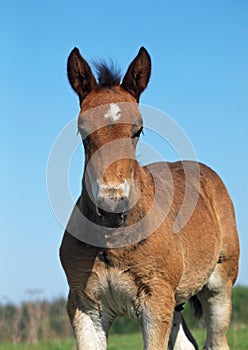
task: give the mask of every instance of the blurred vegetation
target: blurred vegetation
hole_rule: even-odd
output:
[[[241,324],[248,324],[248,287],[238,285],[233,288],[232,297],[232,316],[231,321],[232,323]],[[186,303],[184,309],[183,314],[186,321],[190,329],[191,328],[202,328],[204,325],[204,321],[201,319],[195,317],[194,315],[194,311],[191,307],[190,303]]]
[[[29,343],[36,344],[42,341],[48,341],[73,338],[73,334],[66,311],[66,301],[62,298],[50,302],[46,301],[40,301],[24,302],[18,306],[11,303],[0,304],[0,343]],[[248,288],[243,286],[236,286],[233,290],[233,305],[232,322],[234,327],[242,327],[248,324]],[[129,334],[134,333],[140,330],[138,324],[129,318],[117,318],[114,322],[111,329],[111,334]],[[189,304],[187,303],[184,310],[184,317],[190,329],[203,328],[203,321],[195,318]]]
[[[26,343],[18,344],[8,343],[0,344],[0,350],[69,350],[76,350],[76,345],[75,340],[71,338],[72,339],[64,339],[42,342],[35,345]],[[142,349],[142,342],[141,333],[133,333],[129,334],[114,334],[110,336],[108,344],[108,350],[127,350],[131,349],[134,350],[138,350]],[[248,332],[248,325],[240,328],[231,327],[228,331],[228,342],[230,346],[230,349],[241,350],[248,350],[248,340],[247,336]],[[198,329],[193,329],[193,333],[196,339],[200,349],[202,349],[204,341],[205,333],[203,329],[197,328]]]

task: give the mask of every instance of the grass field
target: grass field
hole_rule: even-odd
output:
[[[26,344],[0,344],[0,350],[76,350],[75,340],[71,339],[69,340],[65,340],[49,342],[43,342],[36,345]],[[141,336],[138,332],[133,334],[123,335],[111,335],[109,341],[108,350],[142,350],[142,341]],[[235,326],[230,329],[228,333],[228,337],[229,343],[231,350],[248,350],[248,326]],[[204,330],[200,329],[195,329],[193,333],[201,349],[203,345],[204,339]]]

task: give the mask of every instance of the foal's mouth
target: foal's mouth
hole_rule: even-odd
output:
[[[108,227],[116,228],[121,226],[125,224],[128,214],[129,211],[117,212],[113,212],[105,211],[104,209],[97,206],[95,208],[96,212],[97,220],[98,223],[103,226]]]
[[[98,196],[98,198],[95,202],[95,209],[97,220],[102,226],[113,227],[118,227],[124,224],[126,220],[128,213],[130,209],[130,202],[128,197],[124,196],[115,198],[108,196]]]

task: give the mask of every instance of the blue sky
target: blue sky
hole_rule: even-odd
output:
[[[28,290],[40,289],[40,297],[51,298],[67,294],[68,289],[58,258],[58,250],[63,232],[50,207],[46,187],[46,168],[50,150],[58,134],[78,114],[78,101],[68,84],[66,74],[66,61],[71,48],[78,46],[85,58],[111,57],[118,62],[123,72],[143,44],[151,54],[153,65],[152,77],[148,88],[143,94],[141,102],[164,111],[179,123],[190,139],[200,161],[209,165],[221,175],[234,201],[242,250],[238,283],[248,284],[247,226],[248,170],[247,160],[248,140],[247,134],[248,128],[248,5],[246,1],[211,0],[206,2],[192,1],[159,1],[152,3],[129,0],[121,3],[111,0],[102,2],[60,1],[3,0],[1,4],[0,25],[0,77],[1,155],[1,204],[0,257],[0,301],[19,301],[30,297]],[[80,192],[80,184],[82,173],[82,150],[78,150],[72,161],[70,172],[71,190],[75,198]],[[147,134],[142,139],[156,147],[157,143],[155,136]],[[176,160],[175,156],[165,149],[163,154],[165,159]]]

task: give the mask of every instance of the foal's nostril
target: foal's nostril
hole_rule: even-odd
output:
[[[129,199],[126,197],[119,199],[118,202],[116,209],[115,213],[116,212],[121,213],[127,212],[129,209],[130,204],[129,203]]]

